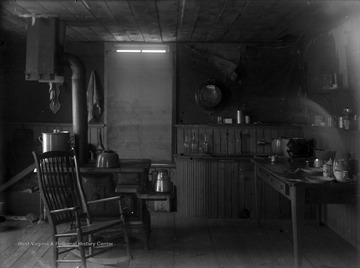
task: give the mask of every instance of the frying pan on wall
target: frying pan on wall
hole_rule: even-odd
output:
[[[209,82],[200,85],[198,89],[195,94],[195,98],[197,105],[206,110],[215,110],[221,107],[224,97],[224,93],[222,89],[217,84]]]

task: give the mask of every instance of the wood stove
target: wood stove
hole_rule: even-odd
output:
[[[128,229],[129,236],[140,239],[143,243],[145,249],[147,249],[147,243],[150,231],[150,214],[147,207],[146,200],[137,196],[137,193],[145,193],[149,187],[149,182],[148,178],[151,160],[145,159],[133,160],[120,160],[120,168],[95,168],[91,163],[79,168],[83,178],[83,184],[85,193],[89,201],[104,197],[119,195],[124,196],[124,211]],[[116,207],[106,204],[102,204],[92,209],[92,214],[99,217],[110,217],[116,215]]]

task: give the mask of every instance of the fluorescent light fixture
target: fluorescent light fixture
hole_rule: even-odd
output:
[[[141,51],[142,50],[138,50],[132,49],[133,50],[129,49],[118,49],[120,50],[116,50],[116,52],[123,53],[140,53]]]
[[[168,51],[161,49],[154,49],[150,50],[142,50],[142,53],[165,53]]]
[[[168,50],[160,49],[146,49],[142,50],[134,49],[119,49],[117,50],[116,51],[116,52],[123,53],[166,53],[167,51]]]

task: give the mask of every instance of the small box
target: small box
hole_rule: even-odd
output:
[[[224,124],[232,124],[233,123],[233,119],[231,118],[224,118],[223,120]]]

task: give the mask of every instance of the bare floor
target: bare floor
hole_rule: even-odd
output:
[[[149,242],[149,250],[143,250],[140,242],[132,239],[131,244],[133,260],[123,263],[118,267],[139,268],[173,268],[199,268],[262,267],[293,267],[292,231],[290,222],[267,222],[258,227],[254,221],[241,219],[237,220],[229,219],[203,219],[179,216],[178,213],[151,212],[151,218],[152,230]],[[45,222],[39,224],[22,221],[7,221],[0,224],[0,267],[20,268],[25,267],[53,267],[49,224]],[[325,226],[321,227],[314,223],[306,223],[304,233],[304,246],[303,267],[335,268],[360,267],[359,252],[353,247]],[[77,267],[76,264],[63,264],[59,267]],[[105,267],[99,265],[89,264],[88,267]]]

